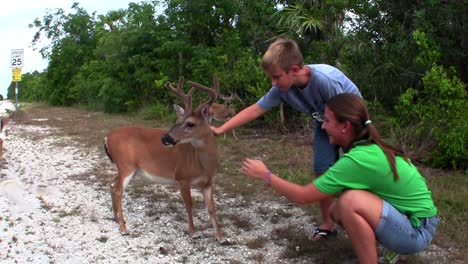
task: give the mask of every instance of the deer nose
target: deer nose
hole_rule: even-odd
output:
[[[176,144],[177,142],[168,134],[166,134],[162,136],[161,139],[162,144],[166,146],[172,146]]]

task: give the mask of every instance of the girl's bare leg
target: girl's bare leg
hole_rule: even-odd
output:
[[[377,263],[377,245],[375,235],[375,231],[378,225],[380,219],[383,203],[381,198],[369,192],[360,190],[350,190],[343,193],[334,204],[330,206],[332,218],[345,229],[352,242],[353,247],[360,263]]]

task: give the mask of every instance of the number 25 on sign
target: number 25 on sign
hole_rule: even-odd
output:
[[[21,68],[23,67],[24,57],[24,49],[14,49],[12,50],[11,51],[11,68]]]

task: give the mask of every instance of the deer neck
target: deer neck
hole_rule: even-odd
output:
[[[199,161],[203,168],[207,169],[211,167],[217,168],[219,161],[217,144],[214,135],[210,135],[202,140],[197,140],[192,142],[191,144],[193,148],[195,158]]]

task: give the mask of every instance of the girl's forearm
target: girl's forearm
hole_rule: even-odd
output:
[[[269,181],[269,186],[286,197],[286,198],[299,204],[304,204],[316,202],[329,196],[323,193],[322,193],[317,189],[313,183],[304,186],[293,183],[283,179],[275,174],[271,174]],[[265,178],[266,181],[266,175]]]

